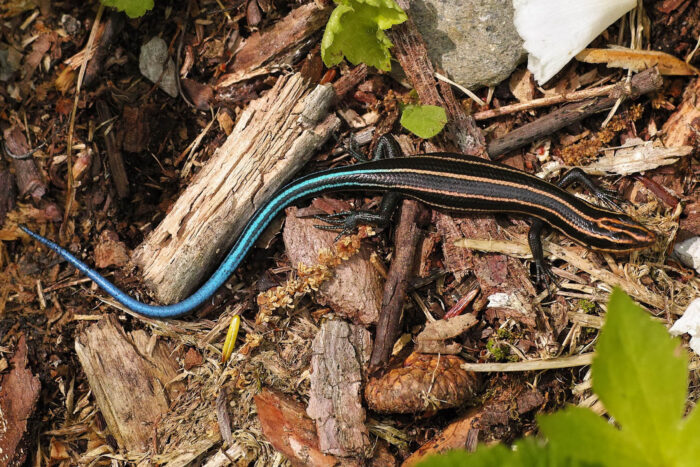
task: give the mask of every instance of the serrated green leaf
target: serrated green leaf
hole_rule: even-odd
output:
[[[652,466],[639,451],[638,446],[629,440],[622,432],[589,409],[577,407],[570,407],[553,414],[538,417],[538,424],[542,433],[548,438],[555,452],[576,460],[597,465],[606,465],[624,467],[628,466],[635,467]]]
[[[113,7],[119,11],[123,11],[131,18],[135,18],[143,16],[148,10],[152,9],[154,5],[153,0],[101,0],[102,4],[108,7]]]
[[[430,105],[407,105],[403,110],[400,122],[403,127],[420,137],[426,139],[430,138],[438,134],[444,127],[447,122],[447,116],[445,111],[442,107]]]
[[[650,317],[623,292],[617,289],[611,295],[605,324],[601,331],[592,366],[593,388],[607,410],[618,422],[624,434],[637,445],[646,459],[654,465],[673,465],[673,459],[678,458],[675,448],[687,391],[687,356],[680,346],[679,340],[671,337],[663,325],[652,321]]]
[[[345,57],[353,64],[364,63],[379,69],[387,71],[391,69],[389,48],[393,45],[383,30],[387,29],[406,20],[407,16],[394,0],[336,0],[337,6],[332,13],[326,26],[321,45],[322,58],[327,68],[336,65]]]

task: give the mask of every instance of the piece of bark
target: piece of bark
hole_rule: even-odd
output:
[[[322,284],[316,294],[316,300],[319,304],[331,307],[335,312],[357,323],[366,325],[377,324],[381,302],[382,279],[378,271],[370,262],[371,248],[363,244],[358,254],[343,262],[333,271],[333,277]],[[294,268],[301,262],[310,267],[318,263],[318,254],[321,249],[331,249],[338,233],[319,229],[313,226],[323,222],[310,218],[299,218],[297,208],[291,207],[286,210],[286,218],[283,234],[285,250]]]
[[[125,105],[122,111],[122,115],[120,121],[120,135],[123,150],[134,153],[140,153],[146,149],[150,132],[150,127],[149,123],[151,120],[150,111],[146,105],[136,106]]]
[[[663,79],[656,68],[651,68],[633,76],[627,89],[618,96],[598,97],[579,102],[566,105],[532,122],[522,126],[500,138],[494,140],[488,145],[487,152],[492,158],[523,146],[592,115],[612,108],[619,98],[629,98],[633,99],[639,96],[659,90],[663,83]]]
[[[700,142],[700,78],[696,78],[688,84],[682,98],[682,102],[667,120],[662,129],[663,137],[663,141],[666,147],[675,147],[689,145],[697,147]]]
[[[512,293],[516,291],[520,294],[532,297],[537,294],[531,280],[529,272],[522,262],[515,258],[509,256],[497,254],[482,255],[472,250],[455,246],[455,242],[462,238],[482,238],[505,239],[503,232],[495,222],[493,216],[474,215],[469,217],[454,218],[442,212],[436,212],[436,225],[443,238],[442,246],[446,267],[455,274],[456,280],[460,280],[471,272],[475,275],[484,296],[489,296],[497,292]],[[522,301],[528,303],[532,301],[524,297]]]
[[[27,367],[27,354],[28,350],[25,336],[21,335],[17,343],[16,349],[10,364],[12,369],[0,378],[0,466],[17,467],[24,465],[28,452],[31,447],[27,445],[28,441],[26,437],[27,422],[34,411],[38,399],[41,386],[40,380]]]
[[[400,333],[401,316],[404,302],[416,257],[418,243],[421,237],[421,227],[425,224],[426,216],[421,216],[423,209],[420,203],[412,200],[404,200],[401,205],[395,238],[395,251],[384,287],[381,312],[377,326],[374,345],[370,362],[371,371],[385,367],[389,360],[394,344]]]
[[[367,65],[361,64],[353,68],[349,73],[348,73],[339,78],[333,85],[338,99],[342,99],[345,95],[355,88],[360,82],[364,81],[367,75]]]
[[[427,456],[444,452],[454,449],[465,449],[472,452],[476,449],[480,433],[496,432],[491,427],[506,425],[512,420],[540,406],[546,401],[544,394],[526,387],[514,388],[505,388],[496,388],[495,394],[479,407],[469,411],[451,423],[431,440],[424,444],[403,462],[402,467],[411,467],[422,461]]]
[[[7,213],[14,208],[16,201],[16,193],[14,181],[14,178],[8,170],[0,169],[0,228],[3,224]]]
[[[121,151],[118,150],[113,129],[111,125],[106,125],[103,129],[103,133],[108,162],[113,182],[119,198],[123,199],[129,196],[129,183]],[[102,100],[98,100],[96,106],[100,122],[106,122],[112,118],[111,113],[106,103]]]
[[[128,250],[125,244],[120,241],[116,232],[109,230],[105,230],[100,233],[99,241],[95,248],[95,266],[98,268],[105,268],[111,266],[123,266],[127,264],[129,260]]]
[[[318,438],[313,420],[306,415],[304,408],[300,403],[281,393],[268,389],[264,389],[261,393],[254,397],[257,414],[265,436],[275,449],[285,455],[293,466],[308,466],[331,467],[360,465],[359,462],[342,459],[320,452]]]
[[[371,446],[367,427],[365,425],[365,410],[362,406],[362,396],[361,387],[363,378],[362,371],[370,357],[371,338],[367,329],[338,320],[324,322],[313,342],[312,349],[310,392],[307,414],[316,421],[316,427],[321,451],[327,454],[345,457],[353,456],[363,458],[368,457]]]
[[[473,401],[480,388],[480,377],[477,373],[463,370],[461,366],[465,360],[453,355],[435,355],[412,353],[399,367],[390,369],[383,376],[370,378],[365,388],[365,399],[372,410],[383,413],[416,413],[457,407]]]
[[[150,451],[156,431],[155,424],[168,412],[170,403],[183,388],[181,383],[172,383],[178,373],[178,365],[167,346],[161,341],[155,341],[142,330],[126,333],[112,315],[84,330],[75,341],[75,349],[96,401],[110,431],[120,447],[134,453]]]
[[[46,192],[47,188],[32,157],[24,160],[12,159],[12,163],[15,170],[16,181],[20,197],[30,195],[35,202],[40,200]],[[3,134],[7,149],[13,154],[18,156],[26,154],[32,150],[28,143],[24,134],[19,127],[15,126],[4,130]]]
[[[238,51],[231,67],[232,73],[222,76],[217,85],[218,88],[224,88],[254,76],[267,73],[269,62],[274,61],[274,66],[279,66],[285,63],[298,50],[297,46],[325,26],[333,9],[328,6],[320,6],[318,2],[312,2],[292,10],[286,17],[278,21],[269,29],[252,34]]]
[[[133,253],[134,262],[142,268],[144,279],[161,303],[173,303],[188,295],[214,268],[229,249],[252,214],[306,162],[339,125],[339,119],[328,112],[335,95],[330,85],[313,87],[296,74],[286,77],[280,77],[274,87],[262,98],[252,102],[240,116],[234,129],[225,142],[204,166],[161,223]]]

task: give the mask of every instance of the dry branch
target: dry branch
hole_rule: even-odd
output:
[[[497,117],[531,109],[559,104],[565,102],[575,102],[594,97],[607,96],[617,88],[623,85],[623,83],[618,83],[574,92],[534,99],[527,101],[478,112],[473,115],[474,119],[478,121]]]
[[[384,367],[388,362],[395,342],[400,332],[401,317],[404,301],[407,294],[408,280],[411,276],[418,244],[421,237],[421,224],[420,220],[423,209],[418,201],[404,200],[401,207],[395,238],[395,252],[384,288],[381,311],[370,362],[371,371]]]
[[[114,131],[108,131],[112,126],[108,126],[103,131],[108,162],[114,184],[119,198],[126,198],[129,194],[129,183],[122,155],[117,146]],[[106,103],[99,99],[96,104],[99,118],[101,123],[106,122],[112,118],[111,113]]]
[[[160,302],[171,303],[180,300],[195,288],[219,262],[257,208],[299,169],[327,139],[340,121],[328,112],[335,95],[330,86],[318,86],[314,89],[298,74],[287,77],[281,77],[272,89],[263,97],[251,103],[241,115],[233,131],[181,196],[163,221],[134,252],[133,259],[142,269],[144,278]]]
[[[579,103],[569,104],[535,121],[522,126],[500,138],[489,143],[487,151],[492,158],[523,146],[594,114],[610,109],[615,105],[619,98],[632,98],[655,91],[661,88],[663,81],[657,69],[651,68],[632,77],[629,87],[622,94],[603,98],[597,97]]]

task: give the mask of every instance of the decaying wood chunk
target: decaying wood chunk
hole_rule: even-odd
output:
[[[75,343],[76,352],[101,412],[111,433],[121,447],[133,453],[150,451],[156,431],[155,423],[168,411],[170,403],[182,389],[182,384],[170,384],[178,372],[178,365],[165,344],[150,337],[142,329],[127,334],[112,316],[91,326],[79,335]]]
[[[39,378],[33,375],[27,367],[27,348],[26,339],[23,334],[18,341],[15,353],[11,360],[11,370],[0,379],[0,465],[13,467],[24,465],[29,447],[26,445],[25,432],[27,428],[27,422],[34,410],[38,398],[41,385]]]
[[[365,397],[370,408],[375,411],[386,413],[414,413],[439,410],[463,405],[475,397],[480,385],[480,379],[477,373],[464,371],[460,365],[465,361],[455,355],[433,355],[413,353],[403,362],[402,366],[390,370],[379,378],[370,378],[365,389]]]
[[[265,388],[262,393],[255,396],[255,405],[264,435],[277,451],[283,453],[293,466],[309,466],[330,467],[360,465],[357,461],[339,459],[333,456],[322,453],[319,448],[319,442],[313,420],[307,416],[302,405],[284,394]]]
[[[307,408],[307,414],[316,421],[320,449],[325,453],[341,456],[367,457],[370,449],[370,440],[365,422],[365,410],[362,406],[362,371],[370,357],[371,338],[368,331],[362,327],[353,325],[339,320],[333,320],[323,324],[313,343],[313,349],[310,399]]]
[[[161,303],[173,303],[188,295],[212,270],[222,259],[256,209],[291,177],[327,139],[339,123],[338,118],[328,113],[335,94],[330,86],[319,86],[314,89],[298,74],[286,77],[280,77],[274,87],[263,97],[251,103],[240,116],[236,126],[225,142],[205,165],[162,222],[134,252],[133,259],[142,269],[144,279]]]
[[[663,142],[668,147],[673,147],[689,145],[697,147],[700,140],[700,78],[697,78],[686,87],[681,103],[663,126],[662,130],[664,135]]]
[[[370,250],[367,246],[362,246],[360,252],[334,269],[333,277],[320,286],[315,300],[321,304],[330,307],[337,313],[357,323],[368,325],[377,323],[381,303],[382,281],[378,271],[369,262]],[[318,264],[318,254],[321,249],[330,249],[338,233],[321,230],[313,226],[322,222],[312,218],[299,218],[295,206],[287,209],[283,237],[286,251],[294,268],[301,262],[309,266]]]

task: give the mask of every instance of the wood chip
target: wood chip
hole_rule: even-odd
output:
[[[681,103],[665,123],[662,128],[663,138],[664,144],[668,147],[675,147],[689,145],[697,147],[697,145],[700,141],[700,105],[697,104],[700,99],[700,79],[694,79],[687,87],[683,95]]]

